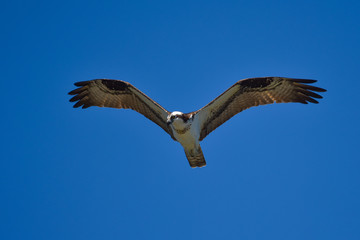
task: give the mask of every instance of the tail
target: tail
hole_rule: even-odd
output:
[[[198,167],[202,167],[206,165],[206,162],[201,148],[199,144],[197,148],[188,149],[184,149],[185,151],[185,153],[191,167],[193,168]]]

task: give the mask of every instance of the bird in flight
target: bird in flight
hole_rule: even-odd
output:
[[[323,98],[317,92],[325,92],[325,89],[309,85],[317,80],[288,78],[280,77],[261,77],[259,78],[250,78],[238,81],[223,93],[201,109],[186,114],[179,111],[169,112],[149,97],[129,83],[120,80],[104,79],[97,79],[89,81],[75,82],[78,88],[68,93],[75,96],[70,99],[70,102],[76,102],[73,107],[75,108],[79,107],[86,108],[93,106],[116,108],[131,109],[136,111],[143,115],[158,125],[170,135],[172,139],[179,142],[183,147],[187,158],[191,167],[201,167],[207,165],[201,148],[200,143],[206,136],[222,124],[238,113],[244,110],[254,106],[276,103],[281,103],[296,102],[304,104],[311,103],[318,103],[317,99]]]

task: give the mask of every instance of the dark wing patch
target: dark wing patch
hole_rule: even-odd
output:
[[[70,99],[70,102],[76,102],[73,107],[75,108],[79,107],[86,108],[93,106],[130,109],[134,110],[138,112],[154,122],[162,128],[174,139],[172,131],[166,123],[169,112],[139,90],[129,83],[120,80],[102,79],[97,79],[89,81],[85,81],[74,83],[78,88],[68,93],[71,95],[76,95]]]
[[[201,109],[195,112],[201,123],[201,127],[200,140],[204,139],[212,131],[238,113],[244,110],[254,106],[276,103],[298,102],[303,104],[312,103],[318,103],[317,99],[321,99],[322,96],[314,92],[324,92],[327,90],[309,85],[307,84],[316,83],[316,80],[275,77],[264,77],[262,78],[253,78],[241,80],[236,83],[222,94],[207,105]]]
[[[250,88],[265,88],[267,86],[273,82],[271,81],[273,81],[271,77],[265,77],[263,78],[257,78],[247,79],[247,81],[245,81],[239,82],[239,86],[240,85],[245,88],[245,87]]]
[[[110,90],[124,91],[128,89],[128,84],[122,81],[117,81],[105,79],[101,80],[104,85]]]

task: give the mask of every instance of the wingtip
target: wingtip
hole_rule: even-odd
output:
[[[302,83],[306,83],[308,84],[317,82],[317,80],[311,79],[303,79],[291,78],[290,80],[293,82]]]
[[[78,81],[80,82],[75,82],[74,85],[79,87],[87,85],[90,81]]]
[[[291,78],[290,80],[295,83],[304,86],[304,85],[307,86],[306,88],[313,91],[320,92],[327,92],[327,90],[323,88],[313,86],[309,85],[306,84],[310,84],[318,82],[316,81],[318,80],[310,79],[299,79]]]
[[[78,91],[77,90],[79,89],[74,89],[76,90],[73,90],[69,92],[68,91],[68,95],[76,95]]]
[[[317,91],[320,92],[327,92],[327,90],[322,88],[317,87]]]
[[[75,95],[76,94],[76,90],[78,89],[75,89],[73,90],[69,92],[68,91],[68,95]]]
[[[75,103],[73,106],[73,108],[77,108],[81,106],[83,104],[79,104],[79,102]]]

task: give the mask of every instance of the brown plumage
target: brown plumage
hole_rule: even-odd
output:
[[[100,79],[74,83],[78,88],[68,93],[75,96],[70,99],[71,102],[76,102],[74,108],[79,107],[86,108],[93,106],[132,109],[140,113],[157,124],[167,132],[175,141],[179,141],[183,146],[191,167],[198,167],[205,166],[206,164],[199,142],[203,140],[207,135],[239,112],[254,106],[276,103],[298,102],[303,104],[312,103],[318,103],[317,99],[323,98],[315,92],[324,92],[327,90],[309,85],[316,82],[316,80],[287,78],[279,77],[262,77],[260,78],[252,78],[241,80],[236,83],[219,96],[204,107],[197,111],[186,114],[180,112],[169,112],[139,90],[129,83],[123,81],[107,79]],[[172,123],[176,114],[177,119],[182,119],[183,126],[176,128]]]
[[[199,144],[198,148],[194,148],[189,151],[190,150],[185,149],[185,153],[189,163],[192,168],[197,167],[202,167],[206,165],[206,162],[200,145]]]
[[[70,102],[76,102],[74,108],[82,107],[84,109],[93,106],[129,109],[135,110],[149,119],[161,127],[173,138],[174,138],[171,130],[166,123],[167,117],[170,113],[153,100],[129,83],[123,81],[106,79],[97,79],[95,80],[78,82],[74,85],[80,87],[68,93],[71,95],[76,95],[70,99]]]
[[[313,98],[321,98],[323,97],[314,92],[324,92],[327,90],[309,85],[307,84],[316,83],[316,80],[275,77],[263,77],[261,78],[252,78],[241,80],[236,83],[219,96],[204,107],[192,113],[199,114],[199,119],[203,120],[201,126],[200,141],[206,137],[212,131],[238,113],[244,110],[254,106],[276,103],[298,102],[303,104],[319,102]]]

